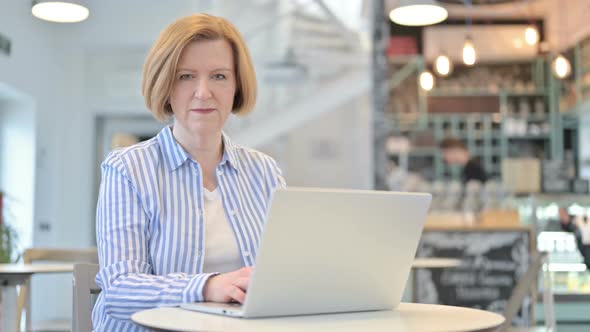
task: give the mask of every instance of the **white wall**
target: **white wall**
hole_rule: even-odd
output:
[[[30,96],[36,106],[37,118],[37,141],[37,153],[39,157],[37,167],[38,176],[35,185],[35,220],[53,222],[55,218],[57,197],[54,193],[56,185],[57,170],[60,165],[60,159],[56,158],[59,150],[59,124],[62,120],[60,105],[63,97],[60,93],[61,80],[58,79],[60,70],[57,64],[57,51],[54,47],[55,37],[51,30],[51,26],[40,21],[32,19],[30,13],[30,3],[17,0],[3,1],[0,13],[0,31],[12,40],[12,53],[10,57],[0,56],[0,80],[6,86]],[[39,235],[34,238],[42,244],[54,243],[53,237]]]
[[[13,123],[29,122],[34,111],[36,137],[32,136],[22,137],[23,140],[35,139],[36,151],[35,162],[31,161],[29,167],[35,169],[34,196],[34,208],[29,211],[33,214],[34,224],[27,227],[34,227],[34,243],[39,246],[57,246],[61,244],[55,232],[40,232],[36,225],[44,223],[54,227],[61,223],[59,205],[62,189],[59,184],[63,181],[59,172],[62,166],[62,154],[61,143],[65,140],[68,125],[64,125],[65,112],[64,105],[67,101],[67,96],[62,88],[61,69],[59,50],[56,46],[57,37],[53,25],[32,18],[30,12],[30,2],[17,0],[3,0],[0,12],[0,31],[12,40],[12,53],[10,57],[0,56],[0,78],[2,85],[30,97],[34,109],[28,114],[10,114]],[[46,287],[54,282],[48,281],[44,284],[39,284],[40,280],[36,277],[32,285],[37,298],[61,298],[59,290],[63,294],[70,282],[64,278],[62,282],[63,287]],[[35,306],[40,317],[44,315],[58,315],[59,304],[48,306],[41,301],[36,301]],[[6,146],[7,140],[14,140],[19,136],[13,132],[4,132],[3,146]],[[65,313],[71,309],[62,308]],[[22,131],[29,130],[21,126]],[[20,128],[11,126],[12,130]],[[28,179],[33,182],[33,176]]]
[[[285,176],[288,185],[295,186],[327,187],[336,188],[373,189],[372,113],[368,95],[350,103],[346,108],[335,110],[325,114],[318,119],[292,132],[288,136],[286,155],[281,166],[284,168]]]
[[[9,213],[8,221],[16,230],[19,235],[18,244],[21,250],[32,245],[33,218],[34,204],[35,164],[35,117],[33,105],[25,100],[18,101],[0,98],[0,190],[4,191],[6,195],[5,207]]]

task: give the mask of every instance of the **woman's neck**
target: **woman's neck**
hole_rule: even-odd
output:
[[[222,159],[223,149],[222,135],[221,132],[196,135],[185,130],[183,127],[175,125],[172,131],[174,137],[181,146],[187,151],[190,156],[200,164],[204,173],[214,172],[217,165]]]

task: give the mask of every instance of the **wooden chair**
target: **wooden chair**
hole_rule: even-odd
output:
[[[556,324],[554,314],[554,303],[550,275],[547,268],[543,268],[548,264],[548,256],[546,252],[537,252],[533,254],[531,262],[525,274],[521,277],[513,291],[511,296],[508,301],[503,314],[506,320],[505,323],[495,332],[556,332]],[[533,301],[535,301],[537,292],[537,279],[541,270],[543,270],[543,299],[545,314],[545,327],[511,327],[512,321],[519,311],[525,297],[530,291]]]

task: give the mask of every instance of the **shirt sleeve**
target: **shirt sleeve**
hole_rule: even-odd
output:
[[[100,269],[95,281],[101,288],[104,295],[104,307],[106,314],[119,319],[129,319],[132,314],[141,310],[163,306],[174,306],[180,303],[204,301],[203,291],[208,278],[215,274],[208,273],[193,275],[182,273],[174,273],[166,275],[154,275],[150,261],[148,241],[150,237],[149,230],[149,218],[144,210],[139,196],[126,173],[120,158],[110,157],[102,166],[102,181],[98,200],[96,222]]]

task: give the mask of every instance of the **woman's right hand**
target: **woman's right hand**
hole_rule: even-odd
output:
[[[221,274],[214,276],[208,279],[203,292],[204,298],[206,302],[216,302],[225,303],[235,301],[240,303],[244,303],[250,279],[250,275],[254,271],[254,267],[245,267],[235,271]]]

